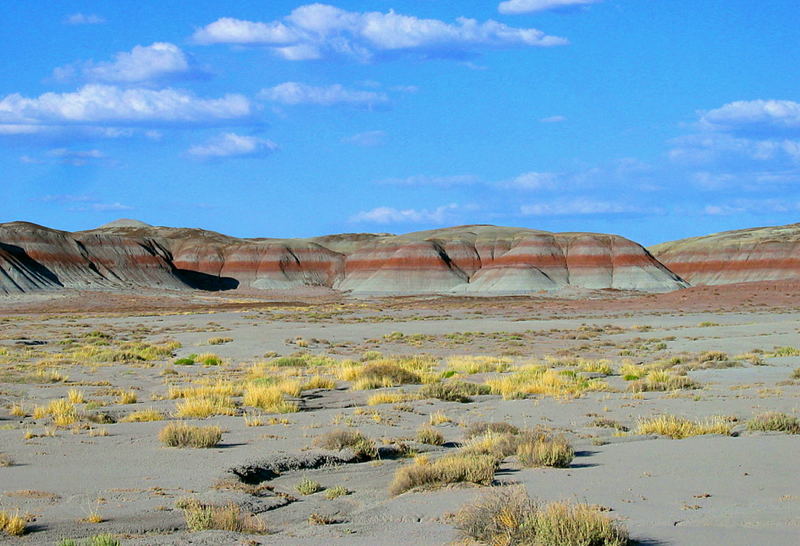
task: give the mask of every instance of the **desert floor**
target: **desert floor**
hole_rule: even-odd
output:
[[[576,454],[568,468],[524,467],[513,454],[502,459],[493,484],[523,484],[531,496],[543,501],[570,500],[599,506],[627,527],[635,544],[800,544],[800,434],[751,430],[749,420],[770,411],[800,417],[800,291],[796,285],[760,285],[694,289],[654,296],[601,293],[574,300],[538,297],[345,299],[329,292],[290,297],[188,293],[146,294],[67,293],[55,296],[0,298],[0,510],[27,518],[27,532],[20,537],[0,536],[2,544],[52,544],[111,532],[125,544],[446,544],[463,540],[451,516],[489,487],[468,483],[389,494],[395,472],[425,454],[431,460],[462,449],[468,424],[502,422],[567,437]],[[231,503],[263,524],[267,532],[188,531],[183,509],[188,499],[220,507]],[[418,354],[420,380],[391,387],[358,384],[359,371],[377,361],[398,362]],[[212,448],[165,448],[158,435],[168,422],[221,427],[222,440]],[[372,460],[346,462],[348,452],[321,451],[313,442],[326,432],[357,429],[380,448]],[[666,414],[723,427],[678,440],[638,430],[645,420]],[[491,393],[472,395],[468,403],[416,396],[425,384],[437,380],[487,384]],[[253,384],[277,386],[285,394],[281,408],[246,404],[245,391]],[[513,380],[521,369],[554,375],[566,382],[548,386]],[[200,398],[212,406],[209,418],[181,416],[181,405]],[[441,445],[419,443],[418,430],[427,426],[444,436]],[[303,480],[315,480],[324,489],[304,496],[296,487]],[[654,370],[680,382],[659,384],[654,373],[651,391],[643,384]],[[129,422],[131,414],[145,410],[157,421]],[[343,463],[319,465],[325,453],[340,457]],[[384,403],[369,399],[379,392],[398,395]],[[325,492],[341,485],[348,493],[331,499]],[[64,398],[59,410],[47,405]]]

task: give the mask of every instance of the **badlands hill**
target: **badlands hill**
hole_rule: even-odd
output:
[[[638,290],[660,292],[685,287],[686,283],[654,258],[641,245],[619,236],[587,233],[553,233],[528,229],[490,226],[464,226],[398,235],[384,234],[344,234],[305,239],[240,239],[201,229],[157,227],[126,218],[89,231],[69,233],[24,222],[0,223],[0,293],[18,293],[61,288],[95,289],[140,287],[173,289],[194,288],[209,290],[244,289],[290,289],[308,286],[324,287],[360,294],[421,294],[444,293],[491,294],[520,294],[569,288]]]
[[[659,260],[673,271],[692,284],[712,285],[744,282],[800,279],[800,224],[782,226],[754,228],[724,232],[659,244],[649,248],[650,252]]]

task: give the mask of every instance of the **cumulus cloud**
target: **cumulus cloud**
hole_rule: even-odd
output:
[[[114,86],[98,84],[88,84],[74,92],[60,93],[50,92],[31,98],[14,93],[0,99],[0,133],[13,134],[31,133],[60,127],[101,125],[134,126],[148,124],[189,124],[193,125],[214,124],[246,119],[252,114],[252,105],[246,97],[238,94],[230,94],[214,99],[202,99],[188,91],[172,88],[157,90],[139,88],[125,89]],[[115,128],[108,128],[109,136],[114,136]]]
[[[218,159],[230,157],[263,157],[272,153],[277,150],[278,146],[272,141],[251,136],[240,135],[233,133],[226,133],[214,138],[204,144],[192,146],[187,153],[191,156],[198,159]]]
[[[742,131],[750,130],[761,131],[790,130],[795,132],[800,130],[800,103],[787,100],[753,100],[751,101],[737,101],[726,104],[719,108],[701,113],[700,122],[702,127],[706,129],[728,131]]]
[[[538,120],[542,123],[557,123],[566,121],[567,117],[560,115],[555,115],[553,116],[545,117]]]
[[[391,53],[415,52],[424,56],[461,56],[478,48],[545,47],[564,45],[568,43],[564,38],[548,35],[534,28],[516,28],[491,20],[483,22],[467,18],[459,18],[453,23],[432,19],[423,19],[394,12],[358,12],[348,11],[329,5],[316,3],[298,7],[281,21],[257,22],[225,17],[199,29],[193,35],[193,41],[202,44],[238,44],[270,47],[274,53],[287,60],[299,61],[335,57],[347,57],[367,62]]]
[[[67,16],[64,20],[64,24],[75,25],[87,25],[102,24],[106,22],[106,19],[104,17],[94,14],[90,14],[76,13]]]
[[[602,0],[508,0],[501,2],[498,6],[498,12],[505,14],[520,14],[568,8],[586,5],[600,2]]]
[[[380,224],[403,223],[432,223],[441,224],[447,222],[451,212],[459,208],[455,203],[442,206],[432,210],[426,209],[398,209],[384,206],[375,208],[371,210],[360,212],[350,218],[350,221],[356,223],[373,223]]]
[[[383,145],[385,143],[387,135],[385,131],[376,130],[374,131],[370,131],[359,133],[343,139],[344,142],[363,147],[375,147]]]
[[[116,53],[113,61],[96,63],[91,61],[63,66],[55,69],[53,73],[55,80],[66,81],[78,77],[86,81],[119,84],[137,84],[173,81],[180,79],[191,79],[203,76],[205,72],[198,66],[191,57],[174,44],[166,42],[156,42],[148,46],[137,45],[130,51]]]
[[[646,211],[642,208],[611,201],[594,200],[582,198],[572,200],[551,202],[549,203],[538,203],[520,206],[520,214],[532,216],[561,216],[584,215],[609,214],[641,213]]]
[[[386,104],[390,101],[387,95],[379,92],[348,89],[339,84],[328,86],[314,86],[296,82],[286,82],[270,88],[262,89],[257,96],[262,99],[287,105],[311,104],[324,106],[345,105],[365,107],[373,107]]]

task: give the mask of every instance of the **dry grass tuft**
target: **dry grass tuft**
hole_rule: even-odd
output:
[[[210,397],[187,398],[177,403],[175,415],[182,418],[199,418],[201,419],[216,415],[235,415],[236,409],[230,398],[223,396],[208,396]]]
[[[472,539],[481,543],[503,546],[518,545],[555,546],[622,546],[628,544],[628,532],[622,525],[590,505],[559,502],[543,504],[531,499],[522,485],[503,488],[495,488],[461,509],[455,517],[456,525],[465,538]]]
[[[688,377],[674,374],[661,370],[650,370],[642,379],[638,379],[630,383],[628,388],[633,392],[670,391],[684,389],[697,389],[701,387],[699,383]]]
[[[446,423],[453,422],[445,413],[440,410],[437,410],[429,415],[429,424],[434,426]]]
[[[154,409],[148,409],[144,410],[141,410],[130,414],[121,419],[121,422],[147,422],[160,421],[166,418],[164,414]]]
[[[485,385],[460,381],[446,381],[426,384],[420,389],[419,394],[422,398],[433,398],[445,401],[468,403],[472,401],[471,396],[490,394],[490,388]]]
[[[415,440],[420,443],[439,446],[445,443],[444,436],[438,431],[430,426],[423,426],[418,429]]]
[[[783,432],[791,434],[800,434],[800,420],[796,417],[784,413],[776,412],[768,412],[756,416],[747,422],[747,429],[753,431],[768,431]]]
[[[569,466],[574,457],[574,450],[564,436],[559,436],[552,438],[543,435],[536,438],[520,442],[517,447],[516,454],[521,464],[527,467],[538,467],[543,466],[559,468],[565,468]]]
[[[372,440],[363,435],[359,430],[339,429],[328,432],[317,437],[314,441],[314,445],[322,449],[333,450],[339,451],[345,449],[350,449],[360,459],[365,460],[374,459],[377,455],[377,448]]]
[[[21,536],[25,533],[27,526],[27,521],[17,513],[13,514],[6,511],[0,511],[0,532],[10,536]]]
[[[485,356],[452,356],[447,359],[446,363],[447,369],[461,374],[470,375],[479,373],[496,372],[504,372],[508,370],[509,366],[512,361],[508,358]]]
[[[544,368],[540,366],[528,366],[508,376],[487,380],[485,384],[490,387],[492,393],[501,395],[505,399],[515,399],[537,394],[559,398],[577,397],[586,392],[607,390],[608,386],[605,382],[595,379],[587,379],[570,370],[558,371]]]
[[[180,503],[179,507],[183,509],[186,523],[189,530],[195,532],[209,530],[221,530],[242,533],[248,533],[261,534],[267,531],[266,525],[257,517],[251,513],[243,512],[241,508],[233,503],[220,506],[201,503],[195,499]]]
[[[403,392],[379,392],[368,397],[367,401],[367,405],[371,406],[383,404],[393,404],[406,402],[419,399],[419,396],[415,394]]]
[[[244,405],[258,408],[271,413],[290,413],[299,411],[299,405],[295,402],[287,401],[285,392],[286,388],[280,385],[267,385],[252,383],[246,387],[243,401]]]
[[[169,447],[177,447],[208,448],[216,446],[221,440],[222,432],[220,427],[214,426],[202,427],[189,425],[182,422],[178,422],[169,424],[160,431],[159,436],[159,440],[165,445]]]
[[[417,458],[414,463],[400,468],[395,473],[394,479],[390,487],[390,494],[397,495],[415,488],[432,488],[439,487],[449,484],[465,482],[484,485],[488,485],[492,483],[497,465],[496,459],[489,455],[456,454],[445,456],[430,463],[425,458]]]
[[[295,487],[298,492],[303,495],[310,495],[320,491],[323,489],[322,485],[318,482],[315,481],[308,478],[303,478]]]
[[[734,423],[728,418],[717,416],[712,417],[703,421],[694,422],[687,419],[671,415],[665,415],[646,419],[640,419],[635,430],[636,434],[655,434],[669,437],[673,439],[681,439],[693,436],[712,434],[730,435]]]

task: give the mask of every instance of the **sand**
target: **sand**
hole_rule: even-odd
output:
[[[418,400],[402,405],[365,406],[371,391],[353,391],[344,380],[333,390],[303,391],[300,412],[273,416],[277,422],[248,428],[241,414],[189,420],[194,424],[221,426],[222,443],[211,449],[163,448],[157,435],[167,422],[91,424],[107,436],[92,436],[89,429],[54,428],[47,418],[33,419],[31,410],[78,388],[88,400],[108,404],[81,412],[104,412],[117,418],[149,407],[166,413],[170,421],[178,401],[166,398],[168,384],[186,385],[206,379],[241,379],[252,363],[302,350],[345,360],[376,350],[386,355],[429,354],[443,359],[453,355],[506,355],[516,366],[548,354],[610,359],[616,367],[626,358],[637,364],[706,351],[723,351],[731,355],[799,344],[800,298],[792,285],[775,287],[712,293],[710,287],[655,296],[597,293],[586,299],[510,298],[433,298],[345,299],[337,295],[245,297],[106,293],[69,293],[50,297],[0,299],[0,347],[10,351],[0,366],[0,451],[15,462],[0,469],[0,510],[18,511],[31,521],[24,537],[0,537],[9,544],[58,544],[60,540],[112,533],[125,544],[392,544],[446,544],[460,540],[450,516],[487,488],[463,484],[390,496],[387,490],[396,469],[412,462],[405,457],[286,472],[267,482],[274,491],[260,496],[213,487],[243,465],[263,465],[281,455],[300,457],[315,453],[313,439],[327,431],[351,426],[381,443],[401,440],[432,457],[455,451],[464,439],[464,422],[503,421],[522,427],[541,426],[568,437],[577,454],[569,468],[523,468],[513,456],[505,459],[495,476],[495,485],[520,483],[535,497],[546,501],[568,499],[607,507],[639,544],[796,544],[800,539],[800,435],[747,431],[745,421],[768,410],[800,416],[800,381],[791,379],[800,356],[764,357],[764,366],[740,360],[737,366],[688,371],[688,376],[702,384],[701,389],[632,394],[619,374],[605,378],[610,389],[566,399],[537,395],[508,401],[497,395],[477,395],[471,403]],[[22,369],[71,347],[58,342],[95,331],[154,344],[169,338],[182,344],[172,356],[148,362],[63,363],[44,366],[68,376],[68,382],[42,383],[19,380]],[[258,515],[270,531],[266,534],[239,534],[222,531],[189,532],[177,501],[188,496],[215,503],[233,502]],[[633,429],[640,418],[670,413],[695,420],[717,415],[736,418],[731,435],[706,435],[677,440],[592,426],[599,417]],[[417,428],[439,410],[453,421],[436,426],[448,443],[429,447],[413,441]],[[307,477],[327,488],[342,485],[352,493],[329,501],[323,493],[301,496],[294,487]],[[224,360],[222,366],[174,366],[175,359],[202,352],[214,352]],[[135,390],[138,402],[118,404],[113,389]],[[330,516],[338,523],[311,526],[307,519],[314,513]],[[462,378],[478,384],[494,374],[479,374]],[[12,416],[9,409],[20,403],[28,416]],[[213,336],[233,339],[220,345],[207,345]],[[417,385],[385,390],[415,392]],[[24,439],[25,432],[55,434]],[[84,522],[93,512],[101,523]]]

